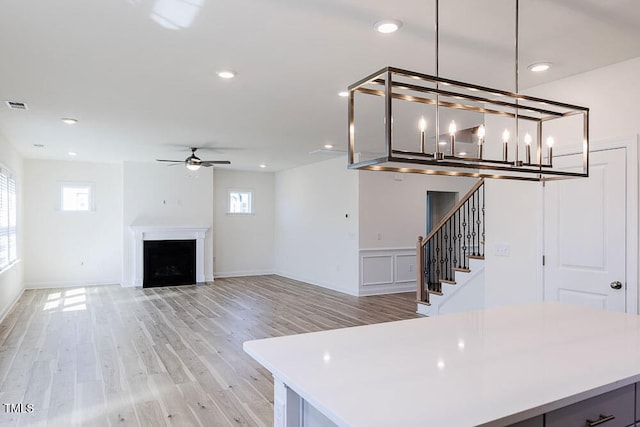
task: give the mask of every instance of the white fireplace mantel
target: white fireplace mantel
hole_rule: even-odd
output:
[[[135,245],[134,252],[134,286],[140,287],[143,286],[144,265],[144,241],[173,240],[196,240],[196,283],[205,283],[204,262],[204,244],[206,232],[210,229],[207,227],[181,226],[145,226],[133,225],[129,226],[134,234]]]

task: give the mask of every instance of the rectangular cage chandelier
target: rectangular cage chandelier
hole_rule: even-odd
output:
[[[589,162],[589,108],[518,94],[518,6],[516,1],[516,93],[481,86],[391,67],[384,68],[349,86],[348,125],[348,167],[352,169],[511,179],[537,181],[588,176]],[[565,153],[579,153],[570,165],[554,161],[554,143]],[[436,74],[438,74],[438,39],[436,35]],[[438,1],[436,0],[436,34],[438,31]]]

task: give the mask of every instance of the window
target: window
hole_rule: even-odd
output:
[[[228,214],[253,214],[252,191],[248,190],[228,190]]]
[[[0,269],[4,269],[12,263],[17,260],[17,234],[16,193],[16,184],[15,180],[9,171],[0,167]]]
[[[93,184],[71,183],[63,183],[61,186],[61,211],[93,211]]]

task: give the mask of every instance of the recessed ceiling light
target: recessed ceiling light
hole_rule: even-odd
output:
[[[224,79],[230,79],[235,77],[236,75],[237,74],[233,71],[229,70],[222,70],[217,73],[219,77],[223,78]]]
[[[326,149],[332,149],[333,147],[333,145],[331,144],[325,144],[324,147]]]
[[[546,71],[551,67],[551,63],[549,62],[541,62],[537,63],[534,63],[528,66],[528,69],[533,72],[542,72]]]
[[[379,33],[388,34],[395,32],[402,27],[402,22],[398,20],[383,20],[375,23],[374,26],[375,30],[379,32]]]
[[[338,93],[338,96],[343,97],[348,97],[349,93],[346,91],[342,91]]]
[[[65,123],[71,125],[75,124],[79,121],[77,119],[71,118],[62,118],[61,120]]]
[[[265,168],[268,166],[265,164],[260,164],[259,167],[261,168]]]
[[[77,154],[76,152],[71,151],[67,153],[69,154],[68,155],[73,157],[74,156],[78,155]]]
[[[37,148],[44,148],[45,146],[44,144],[34,143],[33,146]]]

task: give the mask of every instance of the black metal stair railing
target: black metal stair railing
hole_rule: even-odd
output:
[[[454,282],[454,270],[469,271],[469,258],[484,258],[485,222],[485,203],[484,180],[480,179],[471,189],[424,239],[419,236],[417,247],[418,272],[417,294],[418,300],[428,302],[430,293],[442,294],[442,282]]]

